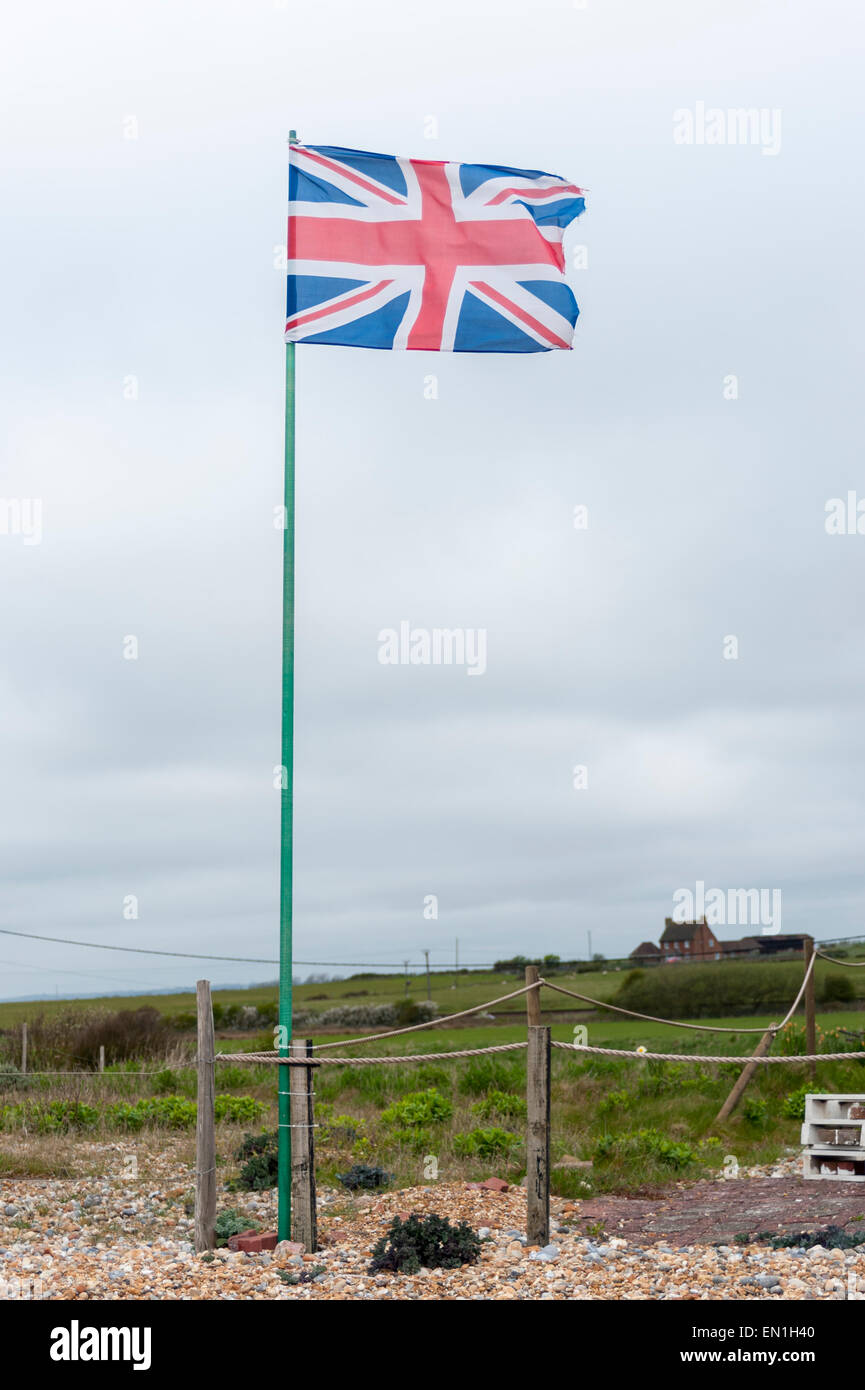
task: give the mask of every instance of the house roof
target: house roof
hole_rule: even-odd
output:
[[[654,943],[648,941],[644,941],[630,953],[631,958],[639,956],[645,956],[650,955],[655,956],[660,954],[659,949]]]
[[[724,940],[719,943],[723,952],[746,951],[758,949],[759,944],[756,938],[752,937],[747,937],[742,939]]]
[[[697,922],[676,923],[670,918],[665,918],[665,929],[661,937],[661,942],[689,941],[693,939],[699,926],[705,925],[704,918]]]

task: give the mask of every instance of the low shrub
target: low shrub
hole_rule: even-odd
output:
[[[52,1016],[41,1015],[28,1023],[28,1041],[30,1062],[34,1070],[96,1069],[99,1065],[100,1048],[104,1047],[106,1064],[164,1056],[173,1042],[168,1020],[153,1007],[112,1011],[95,1008],[67,1010]]]
[[[379,1189],[387,1186],[393,1179],[393,1175],[378,1167],[364,1164],[354,1164],[346,1173],[337,1175],[338,1181],[350,1191]]]
[[[687,1142],[668,1138],[655,1129],[647,1128],[616,1136],[606,1135],[597,1141],[594,1152],[594,1161],[601,1163],[619,1157],[651,1157],[660,1164],[681,1172],[699,1160],[699,1153]]]
[[[742,1109],[743,1117],[746,1123],[755,1128],[763,1128],[767,1125],[769,1118],[769,1105],[766,1099],[752,1095],[745,1098]]]
[[[473,1113],[485,1120],[497,1117],[521,1119],[525,1118],[527,1113],[527,1104],[525,1098],[514,1094],[497,1090],[493,1090],[471,1107]]]
[[[258,1230],[256,1224],[248,1217],[234,1209],[224,1209],[217,1214],[215,1226],[216,1247],[222,1247],[226,1246],[230,1237],[248,1230]]]
[[[317,1109],[319,1129],[318,1139],[322,1144],[353,1145],[364,1135],[366,1128],[365,1120],[347,1114],[333,1115],[334,1106],[323,1102]]]
[[[407,1128],[422,1127],[432,1123],[441,1123],[451,1118],[453,1111],[453,1106],[450,1100],[434,1087],[422,1091],[409,1093],[382,1112],[381,1119],[386,1124]]]
[[[610,1092],[599,1100],[596,1107],[596,1111],[600,1115],[608,1114],[613,1111],[628,1109],[632,1103],[632,1096],[628,1091],[619,1090]]]
[[[422,1218],[412,1213],[406,1220],[395,1217],[385,1235],[374,1246],[368,1273],[387,1271],[408,1274],[415,1273],[422,1268],[441,1268],[450,1269],[477,1262],[482,1248],[480,1239],[465,1220],[453,1226],[448,1219],[433,1214]]]
[[[276,1186],[278,1179],[278,1138],[276,1132],[265,1131],[257,1135],[246,1133],[241,1143],[235,1151],[234,1159],[242,1164],[238,1178],[232,1184],[232,1188],[253,1191],[267,1190]]]
[[[750,1014],[787,1007],[795,996],[802,979],[802,961],[791,960],[773,962],[756,960],[704,963],[683,963],[676,966],[628,972],[613,998],[615,1004],[668,1019]],[[817,1003],[846,1002],[855,997],[855,985],[848,972],[825,972],[820,970],[814,980]]]
[[[38,1133],[53,1133],[89,1129],[96,1125],[100,1117],[99,1110],[81,1101],[54,1100],[49,1102],[27,1101],[14,1105],[8,1105],[0,1108],[0,1124],[6,1129],[29,1128]]]
[[[411,1127],[393,1128],[388,1137],[392,1143],[418,1153],[428,1152],[433,1144],[432,1132],[424,1127]]]
[[[787,1094],[782,1103],[781,1109],[784,1116],[795,1120],[804,1121],[806,1105],[806,1096],[812,1088],[806,1084]]]
[[[488,1159],[507,1154],[519,1141],[516,1135],[497,1127],[476,1128],[468,1132],[456,1133],[453,1138],[454,1149],[458,1156],[463,1157],[476,1156],[483,1159]]]
[[[265,1103],[250,1096],[236,1096],[222,1094],[215,1096],[215,1122],[241,1123],[247,1124],[256,1122],[268,1108]]]
[[[138,1131],[147,1126],[182,1129],[195,1126],[197,1111],[196,1103],[188,1098],[176,1095],[162,1095],[129,1102],[115,1102],[105,1107],[103,1114],[109,1125],[130,1131]]]

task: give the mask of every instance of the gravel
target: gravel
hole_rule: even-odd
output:
[[[589,1240],[574,1226],[580,1220],[581,1202],[553,1198],[551,1216],[556,1240],[542,1248],[525,1243],[525,1191],[518,1186],[501,1195],[462,1184],[440,1184],[355,1199],[342,1192],[323,1191],[319,1199],[320,1251],[301,1255],[279,1250],[258,1255],[220,1249],[204,1256],[194,1253],[190,1169],[174,1155],[148,1157],[146,1179],[135,1185],[123,1176],[123,1153],[113,1151],[118,1175],[95,1179],[5,1179],[0,1184],[0,1296],[72,1300],[444,1300],[735,1300],[739,1299],[844,1300],[851,1288],[865,1293],[865,1250],[776,1250],[760,1245],[652,1244],[644,1232],[638,1242],[608,1232]],[[371,1247],[399,1211],[433,1212],[467,1222],[485,1234],[479,1264],[454,1270],[425,1270],[414,1276],[368,1273]],[[239,1194],[220,1191],[218,1207],[235,1207],[262,1229],[275,1229],[276,1193]],[[285,1279],[315,1268],[324,1270],[308,1282],[289,1284]]]

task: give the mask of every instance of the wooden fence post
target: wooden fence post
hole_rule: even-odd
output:
[[[100,1074],[103,1074],[105,1070],[105,1046],[100,1044],[99,1051],[98,1069]]]
[[[541,1026],[540,989],[534,989],[526,994],[527,1024],[529,1028]],[[537,966],[525,966],[525,982],[527,986],[536,983],[539,978],[539,972]]]
[[[549,1243],[550,1115],[551,1028],[534,1026],[528,1029],[527,1078],[527,1234],[528,1244],[544,1246]]]
[[[21,1069],[22,1074],[26,1074],[27,1070],[28,1035],[27,1022],[23,1020],[22,1025],[21,1056]]]
[[[816,970],[816,960],[806,983],[804,998],[805,1014],[806,1053],[813,1055],[817,1053],[816,1034],[815,972]],[[807,971],[815,950],[814,940],[809,936],[803,940],[803,957]],[[817,1074],[815,1061],[808,1064],[810,1080],[815,1083]]]
[[[715,1124],[719,1124],[725,1121],[733,1111],[750,1081],[758,1065],[756,1061],[750,1060],[743,1069],[715,1119]],[[758,1058],[767,1054],[774,1040],[775,1034],[773,1030],[769,1030],[762,1037],[753,1054],[753,1058]]]
[[[292,1138],[292,1195],[293,1239],[303,1244],[308,1254],[317,1250],[317,1222],[314,1141],[314,1091],[316,1066],[291,1066],[290,1071],[290,1118]],[[291,1041],[289,1051],[292,1056],[313,1057],[313,1039]]]
[[[215,1056],[213,1015],[209,980],[197,981],[197,1099],[194,1231],[196,1251],[211,1250],[215,1243],[216,1195],[215,1150]]]

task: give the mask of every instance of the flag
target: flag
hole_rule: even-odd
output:
[[[482,352],[529,352],[570,348],[579,309],[564,274],[563,230],[585,210],[583,190],[555,174],[498,166],[409,159],[335,147],[290,144],[289,183],[287,341],[392,349]]]

